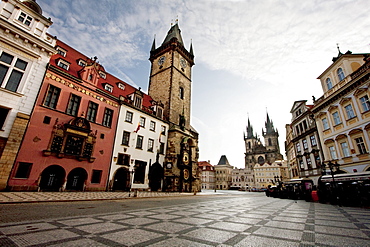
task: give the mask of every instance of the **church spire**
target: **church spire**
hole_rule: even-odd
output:
[[[192,41],[191,39],[190,52],[190,54],[194,56],[193,48]]]
[[[171,39],[176,38],[179,43],[181,43],[181,45],[184,45],[181,34],[181,31],[179,27],[177,21],[175,24],[171,26],[171,28],[168,32],[166,37],[162,44],[163,45],[171,40]]]
[[[151,51],[154,51],[156,49],[155,40],[156,37],[154,35],[154,38],[152,46]]]

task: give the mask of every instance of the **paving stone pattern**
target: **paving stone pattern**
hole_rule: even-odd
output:
[[[37,202],[64,201],[81,201],[104,200],[121,199],[134,197],[159,197],[178,196],[193,195],[193,193],[161,192],[98,192],[0,192],[0,203],[14,203]]]
[[[261,194],[260,196],[246,197],[231,197],[226,200],[219,200],[155,208],[135,210],[118,213],[109,213],[96,215],[7,224],[0,224],[0,246],[156,246],[160,247],[167,246],[216,246],[220,247],[239,246],[370,246],[370,210],[362,208],[342,207],[324,204],[268,198]]]

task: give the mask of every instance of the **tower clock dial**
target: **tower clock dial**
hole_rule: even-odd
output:
[[[183,162],[186,166],[189,162],[189,158],[188,153],[184,152],[183,157]]]
[[[186,68],[187,67],[187,63],[185,59],[181,58],[180,60],[180,64],[182,68]]]
[[[161,65],[159,66],[163,65],[164,62],[166,58],[167,57],[163,56],[159,58],[158,61],[158,65]]]

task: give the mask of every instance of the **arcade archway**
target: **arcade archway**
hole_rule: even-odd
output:
[[[66,188],[68,190],[79,191],[83,191],[84,189],[85,182],[87,178],[87,173],[85,169],[81,168],[75,168],[68,174]]]
[[[39,186],[41,191],[60,191],[65,179],[65,175],[66,175],[65,171],[61,166],[57,165],[52,165],[46,168],[45,168],[41,175],[41,178]]]

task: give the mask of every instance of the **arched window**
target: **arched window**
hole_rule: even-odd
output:
[[[340,81],[344,80],[345,76],[344,75],[343,69],[341,68],[340,67],[337,71],[337,73],[339,81]]]
[[[332,83],[330,78],[327,78],[326,81],[327,88],[329,91],[332,87]]]

